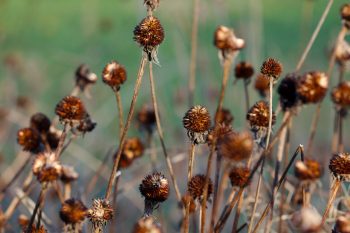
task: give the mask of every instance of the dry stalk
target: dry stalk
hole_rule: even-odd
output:
[[[115,95],[117,104],[118,111],[119,125],[119,136],[121,139],[123,128],[123,121],[124,123],[123,116],[123,110],[121,98],[120,91],[115,91]]]
[[[331,188],[329,197],[325,211],[322,217],[322,221],[319,228],[321,229],[325,223],[328,217],[328,214],[332,206],[334,200],[337,194],[339,188],[341,184],[341,181],[338,179],[336,179],[333,183],[332,187]]]
[[[187,179],[189,183],[192,177],[193,166],[194,162],[195,150],[195,146],[192,142],[189,155],[188,168],[188,174]],[[189,231],[189,227],[190,203],[190,198],[188,198],[185,208],[186,214],[185,213],[184,232],[186,233]]]

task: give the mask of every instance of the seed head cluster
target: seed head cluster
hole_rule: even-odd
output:
[[[222,51],[224,57],[226,57],[226,55],[231,54],[236,51],[241,50],[245,45],[245,44],[244,40],[236,37],[233,30],[227,27],[223,26],[218,26],[214,34],[214,44],[218,49]]]
[[[71,125],[76,122],[79,122],[83,120],[87,114],[84,106],[83,103],[80,98],[73,96],[65,96],[56,106],[56,107],[55,111],[59,118],[62,122],[68,123]]]
[[[34,153],[36,153],[39,149],[41,142],[39,132],[31,128],[21,128],[17,133],[17,141],[20,146],[22,146],[22,147],[24,151],[28,151]]]
[[[135,225],[133,229],[132,233],[161,233],[163,232],[159,224],[156,223],[154,218],[152,216],[148,216],[148,217],[141,218]]]
[[[144,146],[140,139],[136,137],[132,137],[134,138],[130,138],[125,141],[122,151],[121,158],[119,166],[122,168],[126,168],[130,166],[134,160],[135,159],[141,157],[144,151]]]
[[[156,118],[154,108],[148,105],[144,105],[138,113],[137,115],[137,119],[139,124],[141,128],[146,130],[148,133],[152,133],[156,122]]]
[[[298,93],[297,94],[298,80],[298,76],[294,74],[288,74],[285,78],[281,80],[280,84],[277,90],[278,93],[281,106],[284,111],[291,109],[297,106],[299,102]]]
[[[57,180],[61,176],[62,172],[62,166],[55,156],[55,153],[48,152],[44,152],[37,155],[33,163],[32,170],[34,175],[37,176],[38,181],[41,183],[47,182],[51,182]]]
[[[268,58],[268,59],[264,61],[261,67],[261,74],[262,74],[269,78],[271,77],[275,80],[277,80],[281,74],[283,69],[281,63],[275,59],[271,58]]]
[[[267,79],[264,75],[260,74],[259,74],[255,80],[254,87],[262,97],[266,97],[268,95],[269,89],[269,79]]]
[[[196,105],[188,110],[183,118],[183,126],[187,129],[188,135],[190,139],[194,144],[205,143],[207,138],[208,131],[210,128],[211,124],[210,115],[207,109],[206,108],[199,105]]]
[[[247,120],[248,120],[251,127],[254,128],[267,128],[269,124],[269,108],[268,104],[264,101],[259,101],[252,107],[250,109],[247,114]],[[276,117],[274,112],[273,111],[272,120],[272,125],[275,124],[276,120]]]
[[[103,199],[94,199],[93,202],[92,206],[87,212],[87,216],[92,224],[92,225],[94,229],[99,229],[106,225],[113,217],[114,215],[113,209],[112,207],[107,200]]]
[[[160,172],[156,172],[154,173],[146,176],[142,181],[139,187],[140,192],[145,199],[156,202],[163,202],[167,199],[169,195],[170,189],[168,181],[163,174],[159,173]]]
[[[91,85],[95,84],[97,80],[98,79],[96,74],[90,71],[90,68],[85,64],[81,64],[77,69],[75,73],[75,76],[76,86],[80,88],[81,91],[83,91],[88,87]]]

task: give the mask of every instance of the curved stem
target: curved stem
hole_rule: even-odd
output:
[[[116,91],[115,93],[117,105],[118,110],[119,124],[119,136],[121,139],[123,128],[123,109],[122,105],[121,96],[119,91]]]

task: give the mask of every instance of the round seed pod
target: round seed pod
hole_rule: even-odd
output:
[[[229,133],[220,138],[218,138],[217,149],[219,155],[231,160],[236,161],[241,161],[246,159],[250,157],[252,152],[254,143],[251,134],[245,131],[240,133],[234,132]]]
[[[218,26],[214,34],[214,44],[218,49],[222,51],[224,55],[242,49],[245,45],[244,39],[240,39],[235,36],[233,29],[223,26]]]
[[[311,159],[307,159],[303,162],[301,161],[297,161],[295,164],[295,168],[294,171],[295,175],[299,180],[304,181],[304,180],[311,181],[318,179],[322,176],[323,172],[323,170],[319,162],[316,161]]]
[[[331,94],[332,100],[336,105],[342,108],[345,108],[350,106],[350,82],[348,81],[344,81],[340,83],[339,83],[337,87],[334,88]]]
[[[348,211],[347,213],[338,217],[337,217],[333,232],[334,233],[350,233],[350,214]]]
[[[272,77],[275,81],[278,79],[282,72],[283,68],[282,69],[282,64],[278,61],[277,60],[272,58],[268,58],[268,59],[264,61],[261,67],[261,74],[262,74],[268,77],[268,78]]]
[[[254,86],[256,90],[257,90],[260,95],[260,96],[265,97],[268,95],[269,91],[269,79],[267,79],[264,75],[260,74],[256,78]]]
[[[55,153],[46,152],[45,153],[41,153],[37,155],[33,163],[32,170],[33,174],[38,177],[37,178],[40,183],[49,182],[55,181],[55,180],[59,179],[62,173],[62,167],[59,161],[55,159]]]
[[[89,67],[85,64],[80,64],[82,65],[79,65],[75,72],[75,78],[76,86],[80,88],[81,91],[84,91],[88,86],[96,83],[97,79],[98,79],[96,74],[91,72]]]
[[[194,200],[198,200],[201,201],[203,197],[203,193],[205,185],[206,176],[204,175],[199,174],[194,176],[193,176],[190,181],[189,181],[187,186],[188,188],[188,192],[192,197]],[[208,201],[213,191],[213,185],[211,180],[209,177],[208,184],[208,188],[207,193]]]
[[[297,90],[299,96],[301,100],[304,104],[320,102],[324,97],[326,94],[328,87],[328,79],[325,73],[314,71],[313,72],[309,72],[303,75],[299,82],[299,84]]]
[[[157,224],[152,216],[148,216],[139,220],[134,226],[133,233],[162,233],[162,230],[159,224]]]
[[[190,139],[194,144],[205,143],[207,138],[209,128],[210,129],[211,124],[210,115],[207,109],[206,108],[199,105],[197,105],[188,110],[183,118],[183,124],[186,129],[187,129],[188,135]]]
[[[231,125],[234,119],[234,118],[229,109],[223,108],[217,113],[217,122],[221,124],[230,125]]]
[[[47,133],[49,130],[51,125],[51,121],[50,120],[45,114],[41,113],[37,113],[33,115],[32,115],[30,119],[30,127],[36,130],[41,133]]]
[[[55,112],[58,115],[61,122],[68,123],[71,125],[74,123],[78,122],[78,123],[84,119],[86,115],[87,114],[84,106],[83,103],[80,98],[73,96],[65,96],[56,106]]]
[[[269,125],[269,108],[268,104],[264,101],[259,101],[252,107],[250,109],[247,114],[247,120],[249,121],[250,125],[253,129],[258,128],[267,128]],[[272,125],[274,125],[276,121],[276,117],[274,112],[273,111],[272,120]]]
[[[238,79],[242,79],[246,80],[250,79],[253,75],[254,74],[254,70],[253,65],[245,61],[243,61],[239,63],[235,66],[234,73],[235,71],[235,77]]]
[[[280,103],[283,110],[284,111],[293,108],[297,106],[299,101],[297,90],[298,84],[298,79],[299,77],[295,74],[288,74],[285,78],[281,80],[280,84],[277,90],[279,97]]]
[[[38,152],[40,150],[40,146],[41,142],[39,132],[31,128],[23,128],[17,131],[17,141],[24,151],[28,151],[34,153]]]
[[[144,105],[139,112],[138,111],[137,118],[138,122],[141,127],[141,129],[145,129],[148,133],[152,133],[155,125],[156,123],[156,118],[154,108],[148,105]]]
[[[339,154],[334,154],[330,161],[329,166],[330,171],[331,171],[335,178],[340,180],[343,181],[350,182],[350,154],[348,153],[337,153]]]
[[[72,198],[67,200],[62,204],[59,214],[62,221],[66,224],[74,224],[79,223],[83,221],[87,215],[87,208],[83,203],[82,201],[77,199]]]
[[[88,213],[87,217],[89,218],[91,223],[92,223],[93,229],[98,229],[106,225],[108,221],[109,221],[113,218],[114,214],[114,212],[112,206],[110,205],[108,200],[102,199],[94,199],[93,202],[92,206],[89,210],[88,208]]]
[[[170,189],[168,181],[165,177],[165,176],[158,172],[146,176],[142,181],[139,187],[140,192],[145,199],[155,202],[163,202],[168,198]]]
[[[235,187],[235,186],[243,188],[245,186],[246,186],[249,181],[250,171],[250,169],[246,167],[238,167],[236,166],[232,168],[229,174],[231,185]]]
[[[140,139],[136,137],[132,138],[130,138],[125,141],[122,151],[121,158],[119,166],[121,168],[126,168],[130,166],[132,164],[133,160],[139,157],[141,157],[144,151],[144,147]]]
[[[123,66],[116,61],[112,61],[105,66],[102,73],[102,79],[104,83],[111,87],[114,92],[115,90],[115,92],[120,90],[120,86],[125,82],[127,78],[127,74],[125,69],[124,66]]]

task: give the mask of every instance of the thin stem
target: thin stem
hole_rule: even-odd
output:
[[[245,94],[246,106],[246,112],[248,112],[250,107],[249,94],[248,85],[250,84],[246,81],[244,81],[244,90]]]
[[[123,121],[124,123],[123,116],[123,110],[121,98],[120,91],[115,91],[115,95],[117,104],[118,111],[119,125],[119,136],[121,139],[123,128]]]
[[[243,191],[240,195],[237,206],[236,211],[235,217],[234,220],[232,229],[232,233],[236,233],[237,231],[237,229],[239,221],[241,210],[242,205],[243,203],[244,193]]]
[[[222,156],[218,154],[217,153],[216,162],[215,176],[214,185],[213,202],[212,210],[211,215],[211,221],[212,223],[215,222],[218,210],[219,205],[218,200],[218,190],[220,174],[222,160]]]
[[[270,77],[269,80],[269,120],[267,136],[266,140],[266,144],[265,148],[267,148],[269,145],[270,139],[272,128],[272,120],[273,114],[272,110],[273,104],[273,77]]]
[[[42,204],[43,204],[45,197],[47,189],[46,185],[45,183],[42,187],[38,198],[34,209],[27,228],[26,231],[26,233],[30,233],[32,232],[32,228],[37,212]]]
[[[189,156],[188,167],[188,174],[187,179],[189,183],[192,177],[193,166],[194,160],[195,150],[195,146],[192,142],[191,145],[190,152]],[[187,233],[189,230],[189,224],[190,206],[190,198],[188,198],[186,204],[186,211],[184,227],[184,232]]]
[[[99,166],[97,170],[94,174],[92,178],[90,180],[86,187],[85,193],[91,193],[95,186],[98,179],[102,172],[106,170],[106,164],[109,160],[110,153],[107,153],[104,158],[102,162]]]
[[[341,41],[345,39],[344,38],[346,34],[348,31],[348,29],[343,25],[337,37],[336,44],[335,44],[333,52],[332,52],[329,64],[327,73],[327,77],[330,78],[331,75],[333,70],[336,59],[336,53],[340,44],[341,44]]]
[[[310,131],[310,135],[308,141],[306,152],[307,156],[311,152],[314,140],[320,115],[321,106],[321,102],[319,103],[318,104],[315,113],[314,113],[312,122]]]
[[[336,153],[338,148],[337,149],[338,145],[339,139],[338,140],[339,132],[339,128],[340,114],[340,110],[336,109],[334,118],[334,122],[332,140],[332,153]]]
[[[113,192],[112,197],[113,195],[112,200],[112,207],[115,213],[117,213],[117,200],[118,186],[120,178],[120,176],[119,176],[115,179],[115,183]],[[116,217],[115,215],[112,219],[112,221],[111,225],[109,229],[109,232],[112,233],[116,232]]]
[[[144,67],[147,60],[145,55],[143,55],[141,59],[140,66],[138,73],[137,78],[134,89],[134,91],[129,111],[126,123],[121,137],[120,140],[119,146],[116,154],[117,154],[114,160],[112,171],[109,180],[105,195],[105,199],[109,199],[110,196],[112,191],[112,187],[114,182],[117,171],[117,170],[121,156],[122,150],[126,137],[127,132],[129,128],[134,111],[137,98],[142,81],[142,79],[144,71]]]
[[[338,152],[340,153],[344,151],[343,136],[343,119],[344,119],[342,115],[341,111],[339,111],[339,132],[338,141],[339,139],[338,144]]]
[[[55,152],[55,158],[58,160],[62,152],[64,146],[64,142],[67,135],[67,127],[68,129],[67,123],[65,123],[63,129],[62,133],[59,140],[58,145]]]
[[[321,229],[325,223],[328,217],[328,214],[330,210],[334,200],[336,196],[341,183],[342,182],[338,179],[337,178],[334,182],[332,187],[331,190],[328,202],[324,213],[322,219],[322,221],[319,228]]]

